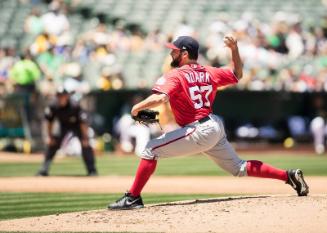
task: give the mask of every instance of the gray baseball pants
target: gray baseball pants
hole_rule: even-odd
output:
[[[213,114],[210,114],[208,120],[201,122],[197,121],[175,130],[164,134],[157,138],[150,140],[147,144],[145,149],[140,157],[149,160],[194,154],[202,153],[207,155],[219,166],[226,171],[235,176],[246,176],[246,161],[239,158],[235,151],[227,140],[223,124],[219,117]]]

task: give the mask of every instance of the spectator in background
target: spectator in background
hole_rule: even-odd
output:
[[[144,149],[147,143],[150,138],[151,133],[150,129],[146,126],[141,124],[135,123],[135,122],[131,117],[129,114],[124,114],[118,121],[116,124],[116,131],[119,135],[119,140],[120,148],[123,153],[130,153],[135,152],[135,154],[140,155]]]
[[[277,12],[275,15],[271,25],[271,29],[269,33],[267,38],[269,49],[273,49],[272,50],[282,54],[287,54],[289,51],[286,45],[286,37],[288,33],[289,28],[287,14],[284,12]]]
[[[37,57],[37,62],[41,69],[47,79],[51,79],[58,83],[61,83],[61,70],[60,68],[64,61],[64,59],[62,55],[57,53],[55,47],[50,47],[47,51],[41,54]]]
[[[16,62],[17,62],[18,58],[16,55],[16,50],[13,48],[4,48],[0,50],[0,84],[2,85],[2,89],[1,91],[3,95],[9,93],[13,92],[13,87],[9,77],[10,70]]]
[[[111,52],[109,47],[105,45],[98,45],[92,53],[91,51],[90,57],[91,55],[90,59],[95,60],[93,61],[100,62],[101,64],[110,65],[114,65],[116,61],[116,56]]]
[[[286,37],[286,41],[285,42],[287,47],[289,51],[289,56],[291,59],[295,59],[299,57],[304,51],[304,46],[303,39],[301,35],[301,29],[302,31],[301,24],[299,23],[295,23],[297,24],[292,25],[290,31]]]
[[[42,33],[44,29],[44,25],[42,20],[40,16],[40,12],[38,8],[34,7],[29,15],[25,20],[24,27],[24,31],[32,36],[34,36],[38,35]]]
[[[313,135],[314,147],[316,153],[319,154],[323,154],[325,151],[326,142],[327,128],[327,121],[326,123],[327,117],[327,113],[325,104],[323,98],[318,96],[314,100],[313,105],[316,111],[315,116],[312,120],[310,124],[310,128]]]
[[[80,40],[90,42],[96,46],[105,45],[109,43],[110,41],[110,37],[107,27],[104,23],[99,23],[95,28],[88,31],[83,35],[81,36]]]
[[[140,155],[144,149],[147,143],[151,136],[151,132],[150,128],[142,124],[136,123],[132,118],[130,114],[131,107],[136,103],[140,101],[143,98],[140,96],[134,96],[132,99],[130,104],[123,106],[122,111],[122,115],[115,124],[115,131],[118,136],[119,134],[119,146],[120,150],[124,153],[130,153],[134,152],[138,155]]]
[[[11,67],[15,62],[14,57],[8,57],[8,54],[6,49],[2,48],[0,48],[0,83],[4,83],[8,80],[9,74],[9,70]]]
[[[15,91],[19,93],[31,93],[35,92],[36,88],[36,83],[40,78],[41,73],[37,65],[32,59],[29,53],[25,51],[25,54],[21,56],[20,60],[16,62],[10,71],[10,81],[14,84],[15,88]]]
[[[43,22],[45,32],[51,35],[59,36],[70,28],[70,25],[66,15],[64,12],[65,9],[62,6],[60,1],[56,0],[54,0],[49,6],[49,12],[45,13],[42,17],[42,24]]]
[[[156,30],[150,32],[147,36],[144,43],[145,45],[145,49],[149,51],[161,51],[163,50],[162,45],[167,42],[167,37],[160,29],[156,29]]]
[[[72,51],[72,59],[76,60],[78,62],[82,65],[84,65],[88,63],[89,57],[91,50],[92,49],[88,46],[86,41],[82,40],[78,40],[75,45]]]
[[[133,52],[139,52],[143,50],[144,50],[144,36],[141,30],[139,25],[135,25],[133,29],[132,27],[130,38],[129,36],[130,44],[130,51]]]
[[[115,25],[115,27],[111,33],[110,34],[111,38],[110,45],[114,52],[125,52],[129,50],[130,46],[130,42],[125,29],[124,27],[124,23],[122,21],[118,21]]]
[[[49,49],[55,46],[57,42],[57,37],[53,35],[49,35],[49,34],[44,32],[36,37],[34,42],[31,44],[30,49],[31,53],[35,56],[36,56],[47,51]]]
[[[100,78],[97,81],[97,86],[99,90],[107,91],[110,90],[118,90],[124,88],[124,81],[120,68],[116,66],[108,67],[110,66],[106,66],[102,68],[102,69]]]

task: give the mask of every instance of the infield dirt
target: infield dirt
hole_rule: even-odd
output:
[[[153,205],[146,205],[145,209],[122,211],[107,211],[105,205],[102,210],[71,213],[57,215],[0,221],[0,231],[51,232],[166,232],[247,232],[310,233],[327,233],[327,177],[306,177],[310,188],[310,197],[297,197],[294,190],[289,186],[275,180],[248,178],[220,177],[159,177],[153,176],[144,191],[149,193],[236,193],[242,196],[200,200],[194,200],[176,203],[168,203]],[[17,177],[15,178],[0,178],[0,186],[2,191],[64,192],[94,192],[123,193],[131,183],[134,177],[98,177],[94,178],[78,177],[49,177],[45,178],[31,177]]]
[[[0,231],[54,232],[59,232],[63,231],[70,232],[78,231],[91,232],[223,232],[236,233],[245,232],[249,232],[308,233],[323,233],[327,232],[327,225],[326,221],[327,213],[327,195],[317,195],[306,197],[261,195],[259,196],[251,196],[235,197],[211,199],[176,203],[146,206],[146,208],[137,210],[114,211],[102,210],[64,214],[5,221],[0,222]]]

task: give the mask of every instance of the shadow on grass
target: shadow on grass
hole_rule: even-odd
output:
[[[199,199],[187,201],[182,201],[166,203],[156,204],[149,206],[151,209],[151,207],[170,206],[180,206],[187,205],[202,204],[224,202],[240,200],[249,199],[254,199],[267,198],[272,196],[244,196],[242,197],[233,197],[221,198]]]
[[[68,177],[66,178],[70,177],[74,178],[87,177],[97,177],[101,176],[99,175],[90,176],[86,174],[51,174],[47,176],[44,176],[36,175],[36,177],[45,177],[43,178],[52,177]]]

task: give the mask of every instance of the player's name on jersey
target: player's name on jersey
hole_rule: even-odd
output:
[[[185,73],[184,76],[189,83],[203,82],[210,83],[210,76],[208,72],[188,72],[190,73]]]

